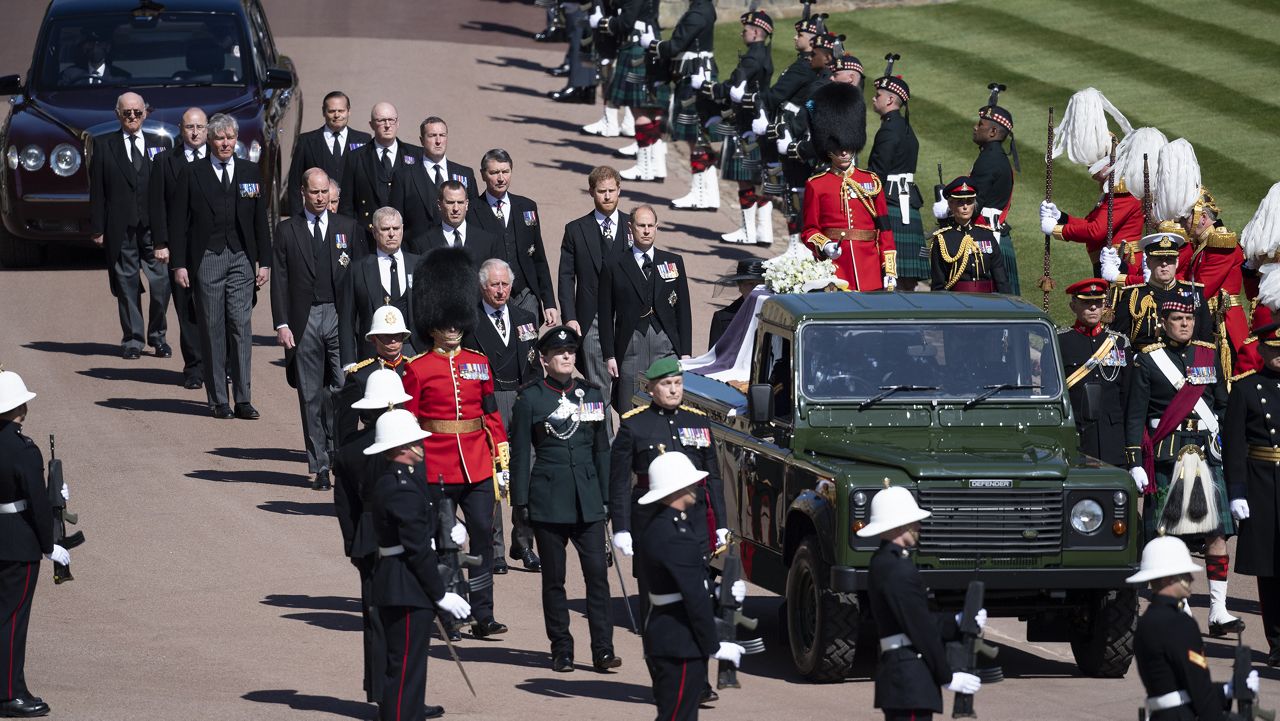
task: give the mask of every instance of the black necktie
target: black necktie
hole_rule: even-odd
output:
[[[229,192],[231,189],[231,172],[226,161],[220,163],[221,166],[222,182],[224,190]]]
[[[382,163],[385,170],[388,175],[392,174],[393,170],[392,161],[389,148],[382,148],[383,155],[382,158]]]
[[[652,259],[645,255],[642,267],[642,271],[647,280],[651,280],[654,266]]]
[[[135,171],[141,171],[143,164],[143,152],[142,147],[136,134],[130,134],[131,153],[132,155],[131,161]]]
[[[436,164],[433,169],[434,173],[434,182],[437,187],[438,188],[444,181],[442,174],[440,165]]]
[[[390,278],[389,283],[390,295],[393,300],[399,299],[401,294],[398,273],[398,266],[396,257],[393,254],[390,258]]]
[[[461,234],[459,230],[455,229],[454,232],[454,242],[453,247],[458,248],[463,248],[463,239]]]
[[[317,216],[313,221],[313,232],[312,234],[314,243],[313,248],[314,256],[318,264],[326,262],[324,255],[324,239],[320,224],[320,218]]]
[[[340,157],[342,153],[342,147],[340,142],[340,138],[339,134],[333,134],[333,141],[331,151],[333,156]]]

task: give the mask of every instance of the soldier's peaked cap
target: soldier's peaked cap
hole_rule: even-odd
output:
[[[811,135],[819,158],[826,159],[828,154],[846,150],[856,153],[860,152],[866,144],[866,106],[859,87],[843,83],[829,83],[816,91],[811,99]]]
[[[1255,330],[1253,334],[1262,344],[1275,348],[1280,348],[1280,321],[1266,325]]]
[[[546,354],[554,350],[569,348],[576,350],[580,347],[581,338],[578,333],[568,326],[562,325],[550,330],[536,341],[535,347],[539,353]]]
[[[416,329],[422,338],[429,338],[432,331],[450,327],[459,329],[465,334],[474,328],[476,320],[476,306],[481,294],[476,270],[465,250],[458,248],[437,248],[426,255],[418,264],[414,272],[413,303]]]
[[[1090,278],[1071,284],[1066,290],[1066,294],[1074,298],[1084,300],[1097,300],[1104,299],[1109,286],[1109,282],[1101,278]]]
[[[949,199],[963,199],[976,198],[977,191],[973,183],[972,179],[967,176],[960,176],[951,181],[944,189],[944,196]]]

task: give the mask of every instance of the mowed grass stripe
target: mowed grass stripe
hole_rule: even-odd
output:
[[[1164,44],[1154,47],[1167,57],[1192,48],[1212,48],[1231,55],[1237,55],[1244,61],[1271,66],[1280,56],[1280,44],[1243,33],[1237,29],[1211,21],[1219,18],[1200,19],[1193,22],[1186,17],[1154,4],[1132,0],[1120,3],[1110,0],[1067,0],[1095,18],[1104,19],[1109,27],[1138,27],[1146,31],[1159,31],[1172,35],[1181,45],[1177,46]],[[1112,39],[1124,42],[1127,38],[1115,37]],[[1206,32],[1211,40],[1206,42]]]

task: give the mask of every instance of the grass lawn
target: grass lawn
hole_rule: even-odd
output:
[[[921,144],[916,173],[928,202],[940,162],[947,180],[968,171],[978,151],[970,138],[977,111],[986,101],[990,81],[1008,86],[1000,102],[1013,113],[1022,171],[1016,177],[1011,218],[1024,297],[1039,306],[1042,298],[1036,283],[1042,273],[1044,236],[1039,231],[1038,206],[1043,197],[1047,110],[1054,106],[1056,126],[1072,92],[1090,86],[1098,87],[1136,127],[1155,126],[1172,140],[1183,136],[1195,147],[1206,185],[1216,196],[1229,229],[1240,232],[1271,185],[1280,179],[1280,84],[1274,81],[1280,46],[1280,3],[1267,0],[1219,0],[1210,5],[1194,0],[963,0],[953,3],[835,13],[827,22],[833,31],[847,36],[846,49],[861,59],[871,81],[884,71],[883,56],[890,51],[903,56],[895,68],[911,85],[911,122]],[[1068,213],[1083,215],[1097,202],[1099,189],[1083,169],[1063,157],[1054,164],[1054,201]],[[1092,273],[1082,245],[1054,241],[1051,270],[1058,286],[1050,310],[1060,323],[1069,317],[1063,287]],[[736,17],[725,14],[716,34],[716,56],[723,77],[732,71],[742,47]],[[775,19],[778,32],[773,48],[775,78],[794,60],[792,19]],[[868,143],[878,127],[878,118],[868,108]]]

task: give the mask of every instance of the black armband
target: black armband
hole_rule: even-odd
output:
[[[484,395],[481,400],[481,408],[484,413],[493,413],[498,411],[497,401],[495,396],[491,394],[487,395]]]

